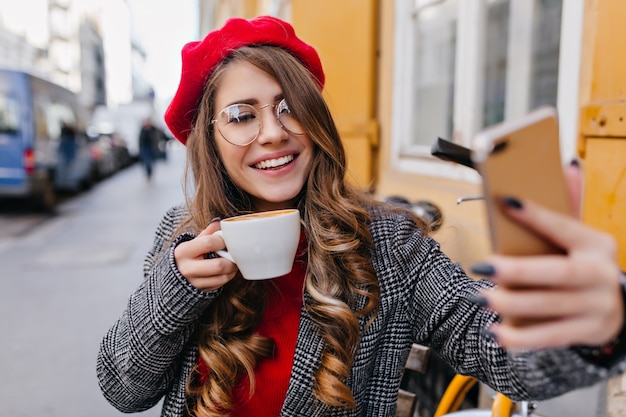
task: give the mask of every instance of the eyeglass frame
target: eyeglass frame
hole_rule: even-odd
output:
[[[254,109],[258,113],[259,117],[262,109],[269,107],[275,109],[274,116],[281,128],[288,133],[296,135],[303,135],[306,133],[297,133],[290,130],[281,122],[279,113],[278,112],[279,107],[284,103],[285,106],[291,114],[291,110],[285,98],[283,98],[276,104],[268,103],[263,105],[258,108],[248,103],[235,103],[225,107],[217,113],[217,118],[210,120],[210,125],[216,125],[219,120],[220,115],[227,109],[234,106],[246,105]],[[234,146],[242,147],[250,145],[257,139],[261,132],[262,126],[262,118],[258,117],[258,129],[256,134],[249,142],[242,144],[234,143],[225,136],[220,129],[219,126],[216,126],[221,136],[229,143]]]

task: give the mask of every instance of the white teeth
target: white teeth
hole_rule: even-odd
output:
[[[288,155],[280,158],[267,160],[259,162],[260,163],[255,164],[255,168],[262,169],[273,168],[284,165],[290,162],[294,159],[294,155]]]

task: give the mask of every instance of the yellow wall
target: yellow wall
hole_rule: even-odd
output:
[[[313,2],[297,0],[291,2],[292,12],[292,21],[300,37],[314,46],[320,55],[327,78],[324,93],[336,122],[348,154],[348,167],[352,180],[359,185],[366,187],[370,186],[373,175],[372,149],[376,147],[378,140],[378,124],[375,118],[376,90],[376,77],[377,0],[317,0]]]
[[[626,54],[621,53],[626,35],[626,27],[623,22],[626,15],[626,2],[622,0],[587,0],[585,12],[580,87],[580,131],[579,150],[584,162],[585,182],[585,194],[583,208],[583,217],[585,222],[614,234],[619,241],[619,260],[622,268],[626,271],[626,58]]]

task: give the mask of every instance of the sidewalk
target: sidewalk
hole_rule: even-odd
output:
[[[123,312],[129,296],[141,282],[143,260],[153,241],[154,231],[168,207],[182,202],[181,182],[186,148],[174,144],[166,161],[158,161],[152,181],[147,182],[140,164],[135,164],[96,185],[93,189],[68,200],[59,207],[58,215],[17,236],[10,237],[0,249],[0,329],[3,341],[0,345],[0,417],[36,416],[41,417],[111,417],[123,415],[107,402],[100,391],[96,374],[96,358],[102,336]],[[146,417],[160,416],[160,404],[138,415]]]

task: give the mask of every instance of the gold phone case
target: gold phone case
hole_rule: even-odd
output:
[[[507,217],[499,208],[499,199],[503,197],[511,197],[531,200],[550,209],[566,214],[571,214],[570,204],[560,156],[558,122],[556,109],[549,107],[542,107],[517,120],[505,122],[488,128],[476,135],[472,152],[472,159],[482,177],[492,245],[494,253],[509,255],[532,255],[562,252],[550,243],[530,230],[517,224]]]

